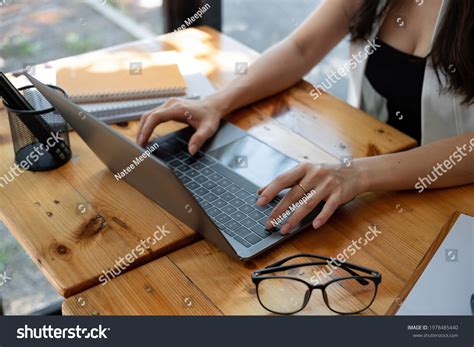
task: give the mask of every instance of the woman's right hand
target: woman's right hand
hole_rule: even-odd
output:
[[[172,120],[187,123],[193,127],[195,131],[188,144],[188,149],[191,155],[194,155],[210,137],[214,135],[218,128],[223,114],[209,99],[197,100],[191,100],[175,98],[170,98],[165,104],[144,114],[141,118],[137,135],[137,143],[141,146],[146,145],[155,127],[164,122]]]

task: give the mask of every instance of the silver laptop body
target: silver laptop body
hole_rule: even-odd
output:
[[[242,260],[250,259],[290,237],[306,227],[321,209],[320,205],[298,225],[291,234],[283,236],[278,232],[265,231],[268,235],[254,244],[237,242],[243,238],[238,235],[230,236],[224,224],[210,216],[202,206],[212,206],[213,212],[217,201],[207,201],[195,194],[180,181],[177,171],[172,171],[166,161],[155,155],[145,156],[145,160],[125,175],[122,179],[159,205],[226,253]],[[297,162],[260,141],[234,125],[224,122],[216,135],[201,150],[213,164],[214,172],[232,181],[232,187],[238,186],[250,193],[254,192],[262,185],[297,164]],[[77,105],[33,77],[25,74],[31,82],[63,117],[114,175],[121,172],[138,158],[144,158],[145,150],[117,131],[96,118]],[[158,152],[162,151],[161,147],[169,145],[167,141],[178,142],[183,144],[193,131],[189,127],[159,139],[156,146],[150,143],[149,148],[158,147]],[[244,206],[251,206],[249,197]],[[262,234],[265,229],[262,225],[258,233]],[[238,163],[240,158],[245,163]]]

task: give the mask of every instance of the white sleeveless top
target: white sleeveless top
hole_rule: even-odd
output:
[[[445,91],[446,77],[440,74],[441,86],[438,80],[430,58],[428,56],[424,77],[421,102],[422,144],[428,143],[452,136],[460,135],[466,132],[474,131],[474,105],[468,106],[462,104],[462,96],[451,93]],[[359,108],[385,122],[389,119],[386,104],[386,99],[376,92],[367,79],[365,73],[368,58],[366,54],[361,61],[351,72],[348,101],[353,106]],[[431,44],[432,44],[440,28],[440,23],[446,12],[449,1],[457,0],[443,0],[436,24]],[[363,52],[367,42],[361,40],[351,44],[351,55]],[[385,14],[375,26],[368,40],[373,42],[385,18]],[[385,6],[387,0],[382,0],[379,6],[379,13]]]

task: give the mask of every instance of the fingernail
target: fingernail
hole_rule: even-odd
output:
[[[292,226],[289,222],[285,223],[281,229],[281,233],[283,234],[286,234],[290,232],[292,228]]]
[[[322,221],[320,219],[316,219],[313,223],[313,225],[314,229],[315,229],[319,228],[322,224]]]
[[[274,227],[270,220],[271,219],[268,219],[265,224],[265,228],[268,230],[272,230]]]
[[[137,142],[141,147],[142,140],[142,136],[140,135],[137,140]]]
[[[262,196],[259,197],[257,201],[257,204],[261,206],[266,205],[268,201],[267,197],[262,195]]]
[[[193,144],[189,147],[190,154],[193,155],[197,152],[198,148],[197,149],[197,145]]]

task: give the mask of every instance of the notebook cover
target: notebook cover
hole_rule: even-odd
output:
[[[186,91],[186,83],[176,64],[167,64],[159,65],[151,61],[142,61],[140,62],[130,62],[127,64],[118,64],[111,62],[108,64],[92,64],[73,68],[65,67],[58,69],[56,75],[57,85],[66,90],[71,99],[77,102],[97,102],[129,99],[152,98],[175,95],[183,95]]]

